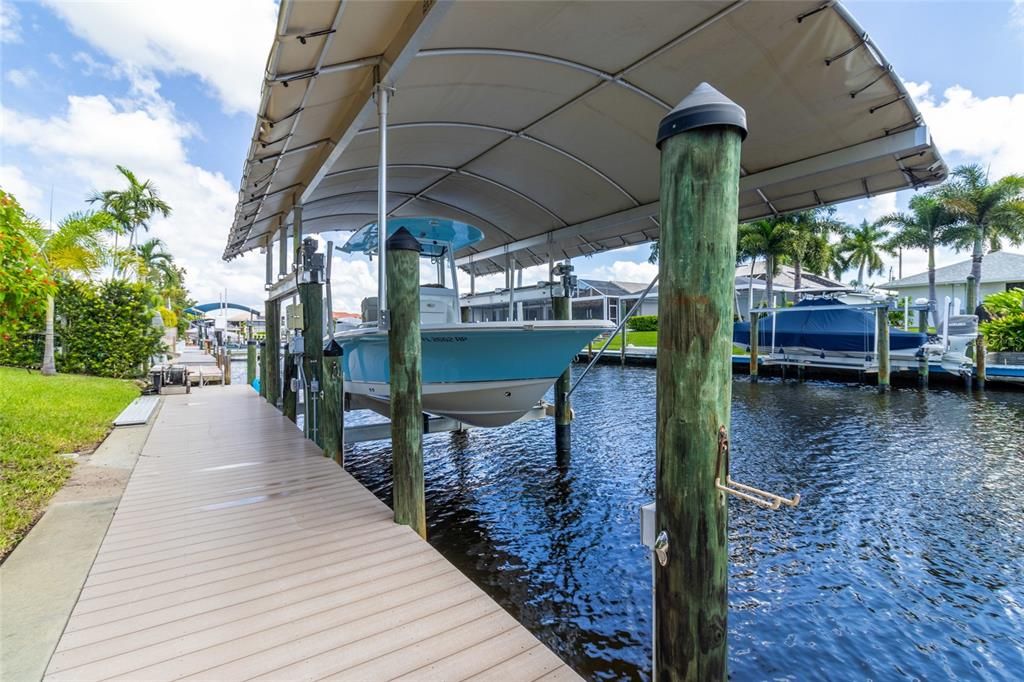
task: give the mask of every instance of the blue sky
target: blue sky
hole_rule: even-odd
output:
[[[262,259],[254,256],[225,265],[219,258],[233,211],[238,180],[251,135],[262,72],[277,13],[272,0],[185,1],[173,3],[5,2],[0,5],[0,185],[16,194],[31,211],[46,219],[52,195],[55,217],[84,208],[83,198],[91,189],[117,186],[113,163],[123,163],[155,181],[177,210],[171,219],[154,223],[153,230],[188,268],[195,297],[211,301],[225,287],[232,299],[256,305],[262,298]],[[852,0],[846,5],[891,61],[914,95],[948,163],[980,162],[991,166],[995,175],[1024,170],[1024,2],[899,2]],[[653,273],[645,245],[576,261],[579,274],[646,282]],[[358,297],[374,289],[371,269],[359,261],[337,266],[337,285],[339,308],[358,309]],[[841,216],[853,223],[905,206],[909,192],[841,205]],[[924,254],[907,253],[904,258],[904,275],[922,270]],[[964,258],[944,251],[939,265]],[[196,23],[194,13],[201,6],[210,20]],[[527,273],[526,282],[542,278],[542,273]]]

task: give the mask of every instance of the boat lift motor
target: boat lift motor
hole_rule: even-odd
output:
[[[564,297],[571,297],[576,293],[578,285],[578,280],[577,276],[573,275],[574,268],[568,261],[555,266],[552,271],[553,275],[561,279]]]

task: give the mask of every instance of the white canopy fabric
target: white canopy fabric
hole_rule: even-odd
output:
[[[440,216],[469,222],[483,229],[486,240],[458,254],[458,265],[480,274],[505,269],[509,254],[523,267],[648,241],[658,237],[659,154],[654,142],[660,119],[700,82],[705,80],[746,109],[749,133],[742,150],[741,221],[941,181],[947,172],[920,115],[891,66],[839,2],[697,2],[506,2],[406,0],[296,2],[284,0],[268,64],[255,134],[244,169],[238,204],[224,259],[270,244],[301,202],[304,233],[356,229],[376,219],[377,139],[374,85],[378,79],[394,88],[388,130],[388,211],[391,216]]]

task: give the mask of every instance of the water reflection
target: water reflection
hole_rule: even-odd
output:
[[[896,390],[884,397],[865,387],[738,380],[734,383],[732,465],[734,478],[784,494],[800,492],[804,501],[794,510],[769,512],[730,500],[730,671],[733,679],[891,677],[1013,679],[1024,669],[1024,454],[1024,394],[1003,392],[969,395],[957,392]],[[654,497],[654,372],[648,368],[598,367],[577,392],[572,456],[556,456],[552,420],[459,434],[425,436],[426,493],[431,542],[576,669],[591,679],[648,679],[651,617],[648,555],[639,542],[639,506]],[[385,443],[358,445],[347,456],[350,472],[390,504],[389,452]]]

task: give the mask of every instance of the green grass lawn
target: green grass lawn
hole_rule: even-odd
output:
[[[48,377],[21,369],[0,367],[0,557],[5,557],[32,525],[54,493],[62,486],[74,466],[73,461],[59,455],[93,447],[105,437],[114,419],[127,404],[140,393],[133,382],[77,375],[60,375]]]
[[[656,347],[657,343],[657,332],[653,331],[635,332],[627,331],[626,345]],[[618,350],[621,346],[621,334],[617,334],[613,339],[609,346],[609,350]],[[605,341],[601,340],[593,343],[595,352],[600,349]]]

